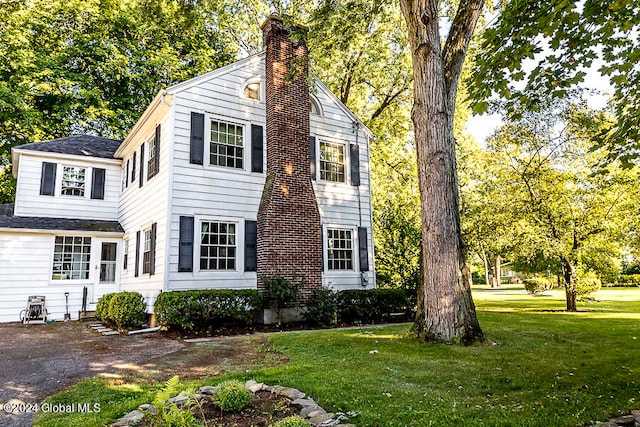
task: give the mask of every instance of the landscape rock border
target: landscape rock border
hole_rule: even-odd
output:
[[[270,386],[251,380],[245,382],[244,387],[253,393],[261,391],[266,391],[288,399],[290,405],[301,406],[300,416],[313,426],[318,427],[356,427],[356,425],[351,423],[341,423],[359,415],[353,412],[343,413],[342,412],[332,413],[328,412],[324,409],[311,398],[304,393],[297,389],[278,385]],[[137,410],[132,411],[120,418],[110,425],[110,427],[125,427],[134,426],[145,417],[145,412],[155,414],[157,409],[154,405],[148,404],[144,404],[139,406]],[[204,386],[199,388],[193,396],[196,400],[201,400],[207,396],[212,395],[217,388],[216,386]],[[180,407],[190,398],[181,392],[180,394],[168,400]]]
[[[636,427],[640,426],[640,410],[633,410],[629,413],[631,414],[619,416],[612,418],[606,422],[602,423],[596,423],[595,425],[599,427]]]

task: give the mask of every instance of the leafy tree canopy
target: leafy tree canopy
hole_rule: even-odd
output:
[[[640,133],[637,125],[640,120],[640,6],[639,2],[612,0],[588,0],[581,2],[566,0],[515,0],[499,3],[494,21],[485,32],[480,52],[476,59],[477,69],[469,81],[470,94],[474,101],[474,112],[481,113],[488,110],[491,100],[500,99],[515,119],[519,118],[520,105],[530,110],[537,110],[545,97],[563,98],[585,81],[588,69],[596,69],[603,76],[609,78],[614,90],[611,107],[616,119],[601,130],[595,142],[597,146],[608,146],[610,159],[620,159],[625,167],[631,166],[640,152]]]
[[[584,103],[556,102],[537,112],[524,112],[519,120],[506,122],[488,143],[488,150],[496,162],[481,187],[493,186],[496,174],[503,190],[503,195],[509,202],[509,219],[500,226],[509,230],[514,247],[513,254],[515,259],[532,261],[532,266],[546,263],[554,270],[554,258],[562,268],[567,294],[567,309],[575,310],[576,285],[580,271],[590,270],[604,276],[614,274],[619,268],[610,259],[620,257],[620,248],[625,245],[629,230],[633,228],[638,202],[634,189],[638,180],[638,170],[623,169],[614,161],[607,174],[593,174],[593,167],[607,155],[606,150],[589,150],[593,145],[592,136],[597,134],[600,127],[608,125],[606,117],[587,108]]]
[[[161,0],[15,0],[3,3],[0,9],[0,56],[5,59],[0,63],[0,202],[11,200],[13,187],[8,169],[11,148],[24,143],[83,133],[119,138],[124,136],[159,89],[203,73],[232,61],[236,55],[235,42],[220,31],[206,8],[198,7],[197,2]]]

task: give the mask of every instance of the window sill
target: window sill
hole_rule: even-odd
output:
[[[336,270],[330,270],[326,269],[324,272],[325,275],[330,276],[341,276],[345,274],[361,274],[354,269]]]
[[[52,285],[84,285],[93,284],[93,282],[89,279],[50,279],[49,284]]]
[[[347,188],[356,187],[349,183],[343,182],[330,181],[319,179],[315,182],[320,185],[327,187],[334,188]]]

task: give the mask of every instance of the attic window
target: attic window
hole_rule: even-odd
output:
[[[260,101],[261,83],[258,79],[258,81],[253,80],[246,84],[244,88],[244,96],[249,99],[257,101]]]
[[[320,109],[319,104],[312,98],[310,98],[309,103],[309,108],[310,114],[317,115],[319,116],[322,115]]]

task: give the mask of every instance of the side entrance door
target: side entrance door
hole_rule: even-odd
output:
[[[119,289],[119,279],[120,275],[119,264],[119,257],[120,241],[113,239],[96,239],[97,247],[99,258],[97,265],[94,267],[96,271],[93,293],[91,303],[96,303],[101,296],[107,293],[117,292]]]

